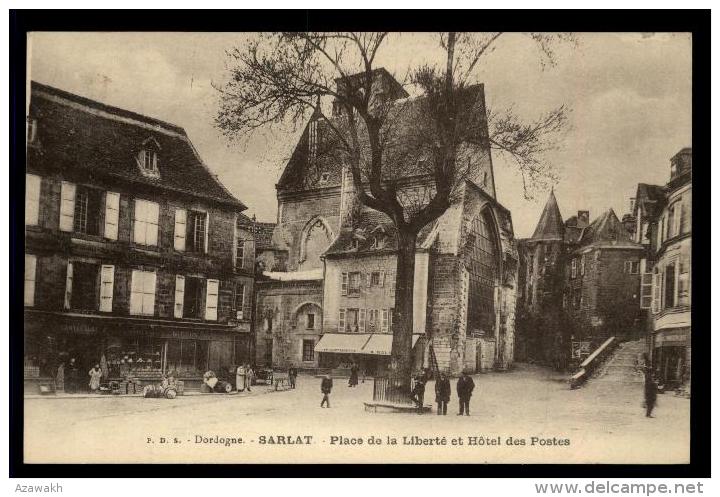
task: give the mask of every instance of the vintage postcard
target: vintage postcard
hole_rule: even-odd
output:
[[[24,291],[24,463],[367,463],[688,464],[690,460],[692,213],[692,37],[691,33],[311,32],[103,32],[29,32],[27,60]]]

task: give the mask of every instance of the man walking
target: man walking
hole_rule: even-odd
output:
[[[412,398],[416,405],[418,410],[418,415],[423,413],[424,398],[425,388],[426,379],[424,374],[416,376],[413,389],[411,393],[412,394]]]
[[[436,381],[435,388],[437,406],[437,415],[447,415],[447,406],[450,399],[451,391],[450,381],[444,373],[441,373],[440,378]]]
[[[333,380],[328,373],[323,379],[321,383],[321,391],[323,394],[323,398],[320,406],[322,409],[326,403],[329,409],[330,407],[329,396],[333,387]]]
[[[645,371],[645,378],[644,393],[645,397],[646,417],[653,419],[652,412],[656,404],[657,396],[657,384],[654,379],[652,372],[648,366]]]
[[[459,400],[459,411],[458,415],[465,415],[469,416],[469,404],[475,385],[473,380],[466,371],[462,375],[458,380],[457,385],[457,392]]]

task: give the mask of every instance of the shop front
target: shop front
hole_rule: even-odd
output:
[[[690,379],[691,354],[691,334],[690,327],[658,329],[654,334],[653,345],[654,349],[653,362],[657,379],[668,390],[673,390],[679,388],[688,383]]]
[[[321,369],[348,371],[353,364],[357,365],[360,371],[368,376],[375,376],[385,374],[389,369],[392,344],[392,334],[384,333],[372,333],[368,334],[352,333],[325,333],[315,347],[315,352],[319,354],[319,365]],[[413,335],[412,343],[415,365],[415,369],[421,368],[423,358],[422,347],[416,347],[422,334]]]
[[[203,373],[211,368],[219,377],[232,376],[236,364],[249,361],[251,354],[250,334],[228,326],[199,323],[178,323],[122,318],[106,319],[90,316],[48,315],[26,315],[24,360],[25,370],[25,393],[56,391],[84,393],[88,391],[89,377],[88,372],[96,363],[102,369],[102,384],[123,383],[123,393],[128,393],[128,378],[134,391],[143,384],[159,382],[163,375],[171,375],[184,382],[186,389],[192,390],[200,387]]]

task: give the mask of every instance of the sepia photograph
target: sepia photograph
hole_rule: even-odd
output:
[[[23,308],[16,332],[22,352],[22,464],[561,464],[686,465],[691,464],[692,337],[693,33],[687,32],[258,31],[254,32],[135,30],[27,32],[25,100],[25,162],[16,166],[24,184],[24,262],[18,255],[17,270],[24,273]]]

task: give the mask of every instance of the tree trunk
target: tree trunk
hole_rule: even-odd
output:
[[[413,324],[413,297],[416,241],[417,234],[404,232],[398,230],[398,249],[397,256],[395,306],[392,329],[393,337],[391,359],[395,374],[401,379],[402,388],[409,396],[413,362],[412,346]]]

